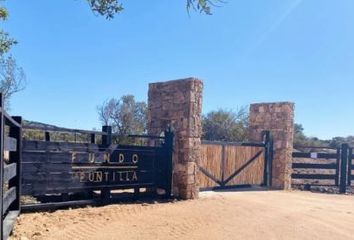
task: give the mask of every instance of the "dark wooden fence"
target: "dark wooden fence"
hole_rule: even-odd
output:
[[[198,164],[199,170],[198,179],[201,190],[219,189],[243,187],[249,187],[257,185],[264,186],[271,186],[272,162],[273,147],[270,132],[264,132],[264,142],[226,142],[202,141],[202,155],[201,160]]]
[[[47,208],[54,208],[73,205],[109,203],[112,199],[111,190],[124,189],[134,189],[135,198],[139,195],[141,188],[155,189],[159,188],[165,190],[165,196],[171,196],[172,162],[172,149],[173,135],[172,131],[166,131],[164,136],[131,135],[126,137],[131,144],[118,144],[111,141],[116,137],[122,137],[112,133],[111,127],[105,125],[101,131],[89,131],[58,128],[24,127],[25,131],[44,131],[44,140],[23,140],[23,155],[22,194],[42,199],[40,204],[23,205],[23,209],[28,210]],[[52,141],[52,134],[65,133],[87,135],[88,143],[78,142],[67,142],[56,140]],[[72,199],[73,193],[83,193],[88,197],[83,200]],[[45,200],[48,195],[61,195],[60,200],[53,202]],[[100,191],[100,199],[92,198],[93,191]],[[131,139],[145,139],[145,141],[131,141]]]
[[[309,190],[312,187],[338,187],[340,193],[346,193],[348,187],[352,186],[353,174],[353,149],[348,146],[348,144],[343,144],[340,148],[320,147],[295,147],[295,149],[312,149],[312,152],[293,152],[293,161],[292,166],[293,170],[292,179],[292,185],[295,187],[302,187]]]
[[[1,194],[0,201],[1,201],[0,210],[2,215],[0,219],[1,233],[1,239],[7,239],[12,230],[17,217],[20,212],[20,204],[21,186],[20,182],[21,170],[21,126],[22,122],[21,117],[12,117],[7,114],[4,108],[4,102],[2,94],[0,94],[0,134],[1,138],[0,143],[0,149],[1,153],[0,156],[1,166],[0,177],[1,181],[0,186],[1,186],[0,193]]]

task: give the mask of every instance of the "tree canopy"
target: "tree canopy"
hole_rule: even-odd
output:
[[[6,57],[4,56],[0,56],[0,92],[2,92],[4,97],[5,101],[6,108],[9,108],[9,100],[13,94],[14,94],[24,89],[26,85],[26,79],[25,74],[22,68],[18,66],[18,65],[15,58],[11,55]]]
[[[10,50],[11,46],[12,46],[17,43],[16,42],[14,39],[9,36],[9,34],[1,29],[0,30],[0,56],[4,54]],[[7,20],[8,16],[8,12],[7,11],[4,7],[0,6],[0,21],[4,21]]]
[[[141,134],[146,133],[147,111],[147,106],[145,102],[141,102],[135,101],[134,95],[125,95],[118,99],[113,98],[105,102],[101,105],[97,107],[99,118],[103,125],[108,125],[112,126],[113,132],[120,134],[118,135]]]
[[[12,95],[17,92],[23,90],[26,84],[24,72],[22,68],[18,66],[15,58],[11,55],[7,54],[12,46],[17,43],[14,39],[10,37],[8,33],[0,29],[0,91],[4,94],[5,104],[6,108],[9,108],[9,100]],[[0,6],[0,21],[5,21],[8,17],[8,13],[5,8]]]
[[[123,4],[122,4],[120,0],[87,0],[92,10],[100,15],[104,16],[108,19],[114,18],[115,14],[119,13],[124,10]],[[194,9],[202,13],[208,14],[208,15],[212,14],[211,9],[212,6],[216,6],[219,3],[223,3],[223,1],[221,0],[186,0],[186,6],[187,10]]]
[[[316,137],[310,137],[305,135],[303,126],[300,124],[295,124],[294,141],[294,146],[297,148],[302,148],[299,146],[306,147],[323,147],[321,146],[336,148],[341,146],[341,144],[346,143],[353,147],[354,147],[354,136],[342,137],[334,137],[331,139],[324,140]]]
[[[245,107],[240,109],[241,110],[236,111],[220,109],[216,111],[212,111],[205,115],[204,114],[202,122],[203,128],[203,133],[202,137],[204,140],[217,141],[243,141],[247,140],[248,134],[248,113]]]

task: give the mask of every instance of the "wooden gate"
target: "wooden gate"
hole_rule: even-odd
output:
[[[0,144],[0,152],[1,150],[0,159],[1,163],[0,180],[0,190],[1,198],[0,196],[1,225],[1,232],[0,239],[7,239],[12,230],[17,217],[20,212],[20,200],[21,186],[20,182],[21,170],[21,121],[22,123],[21,117],[12,117],[7,114],[4,108],[2,94],[0,94],[0,133],[1,137]]]
[[[269,132],[264,132],[264,142],[244,142],[240,143],[234,142],[226,142],[202,141],[202,155],[201,160],[198,164],[199,170],[198,178],[200,187],[200,190],[210,190],[241,187],[249,187],[257,185],[264,186],[271,186],[272,160],[273,148],[271,136]]]
[[[339,148],[323,147],[299,146],[293,147],[296,149],[308,149],[304,152],[297,151],[292,154],[293,158],[292,169],[293,167],[292,180],[292,185],[295,187],[301,187],[309,191],[313,187],[322,187],[326,188],[337,187],[340,193],[347,193],[348,187],[352,187],[354,165],[353,160],[354,159],[353,152],[353,148],[351,148],[346,144],[342,144]]]
[[[33,140],[23,139],[23,167],[22,182],[23,194],[41,198],[50,195],[62,195],[61,201],[42,203],[23,206],[23,209],[30,210],[41,208],[53,208],[73,205],[105,203],[111,202],[111,190],[126,189],[134,189],[136,198],[141,188],[156,189],[162,189],[165,196],[171,196],[172,162],[172,154],[173,132],[165,131],[164,137],[158,136],[126,136],[125,139],[131,144],[116,144],[111,140],[121,136],[113,134],[110,126],[103,126],[102,132],[77,130],[59,128],[49,129],[34,127],[25,127],[26,131],[42,131],[44,136],[43,140]],[[90,143],[76,142],[65,142],[51,139],[56,135],[64,133],[74,134],[80,134],[82,140],[83,134]],[[99,191],[102,198],[96,198],[85,200],[75,200],[70,197],[75,193],[83,193],[88,196],[92,195],[93,191]],[[133,139],[145,139],[145,141],[129,141]]]

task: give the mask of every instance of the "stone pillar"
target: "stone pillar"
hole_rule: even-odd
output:
[[[274,188],[285,189],[291,189],[291,180],[293,143],[294,127],[294,104],[289,102],[281,102],[279,103],[270,103],[252,104],[250,107],[250,140],[255,141],[260,141],[262,136],[261,135],[262,131],[267,130],[271,131],[274,141],[274,154],[272,172],[272,185]]]
[[[201,156],[201,144],[202,126],[201,122],[202,102],[202,96],[203,84],[200,80],[193,78],[184,79],[158,83],[153,83],[149,84],[148,104],[148,128],[149,134],[160,135],[170,125],[175,132],[173,159],[173,168],[172,191],[174,196],[186,199],[193,199],[198,197],[199,189],[197,182],[197,163]]]

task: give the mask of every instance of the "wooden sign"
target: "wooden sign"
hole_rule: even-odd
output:
[[[155,151],[147,149],[139,151],[131,150],[126,150],[114,150],[112,154],[108,153],[87,153],[85,159],[80,159],[80,163],[76,163],[78,154],[75,152],[72,153],[72,174],[74,182],[84,183],[88,186],[113,185],[139,184],[146,185],[153,184],[154,182],[153,175],[154,177],[154,159]]]
[[[163,146],[154,147],[144,146],[111,146],[104,149],[99,145],[95,144],[71,143],[47,142],[39,141],[24,141],[23,158],[23,182],[22,189],[23,195],[32,195],[36,196],[53,193],[78,192],[89,190],[112,189],[139,188],[159,186],[166,186],[166,180],[171,174],[171,152]]]

